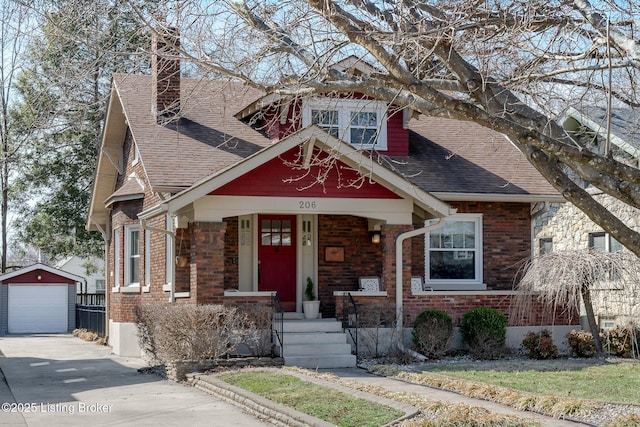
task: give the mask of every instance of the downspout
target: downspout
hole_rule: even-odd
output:
[[[104,243],[104,265],[103,272],[106,286],[109,266],[108,258],[109,254],[109,248],[111,240],[111,214],[106,216],[106,221],[105,228],[100,227],[100,224],[92,218],[91,219],[102,235]],[[105,323],[104,328],[105,334],[105,338],[109,338],[109,303],[111,290],[110,287],[105,286]]]
[[[421,228],[413,230],[400,234],[396,239],[396,326],[399,337],[403,337],[403,278],[402,245],[404,240],[441,228],[445,225],[445,218],[439,218],[437,223]],[[402,345],[402,338],[400,342],[402,349],[407,350]]]
[[[167,230],[155,227],[149,226],[146,224],[146,220],[140,218],[141,229],[147,230],[161,233],[165,235],[170,237],[171,241],[171,255],[173,255],[175,244],[175,232],[171,230]],[[174,257],[168,257],[169,267],[171,269],[170,276],[170,289],[169,302],[171,303],[175,302],[175,270],[174,266],[172,262]]]

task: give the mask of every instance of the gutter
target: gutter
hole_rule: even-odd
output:
[[[174,250],[175,246],[175,231],[149,226],[146,223],[146,219],[140,219],[140,224],[142,229],[161,233],[171,238],[171,252],[175,251]],[[169,258],[167,257],[169,261],[168,265],[171,270],[170,275],[170,285],[169,302],[171,303],[175,302],[175,269],[173,263],[173,252]],[[166,223],[171,224],[170,221]]]

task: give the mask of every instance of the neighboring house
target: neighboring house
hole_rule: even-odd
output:
[[[577,323],[577,316],[546,312],[537,305],[519,317],[512,311],[519,293],[512,290],[520,263],[531,256],[533,204],[544,202],[559,202],[563,200],[504,136],[468,122],[422,116],[361,97],[296,99],[262,93],[238,83],[181,78],[179,61],[154,60],[152,76],[114,74],[87,226],[104,234],[107,248],[106,270],[110,344],[117,355],[139,355],[134,320],[135,304],[161,301],[184,304],[268,304],[276,291],[286,311],[301,313],[306,277],[313,279],[323,318],[341,317],[344,293],[350,292],[362,310],[382,301],[397,305],[399,327],[411,327],[416,316],[426,308],[444,309],[458,322],[470,308],[489,305],[510,314],[510,326],[519,333],[514,342],[519,345],[523,332],[551,324],[562,333]],[[368,72],[368,68],[348,59],[340,64],[349,72]],[[361,281],[364,276],[379,279]]]
[[[78,284],[77,294],[88,294],[105,293],[104,260],[94,257],[88,259],[84,259],[76,256],[72,256],[64,259],[56,263],[56,268],[84,278],[84,281]],[[89,271],[94,271],[87,275],[87,267],[89,267]]]
[[[582,212],[571,203],[550,203],[544,202],[536,206],[537,213],[534,224],[535,248],[536,254],[554,251],[580,250],[592,248],[608,252],[622,250],[621,244],[593,222]],[[569,133],[578,133],[589,135],[593,145],[589,148],[602,154],[608,137],[611,142],[611,151],[616,158],[638,168],[640,157],[640,134],[638,133],[640,116],[629,109],[617,108],[612,110],[610,121],[606,109],[592,106],[578,110],[570,107],[559,121]],[[597,287],[592,294],[594,309],[600,328],[609,329],[621,325],[625,325],[640,318],[640,296],[627,292],[614,281]],[[605,207],[633,229],[640,231],[640,212],[584,182],[584,187]]]

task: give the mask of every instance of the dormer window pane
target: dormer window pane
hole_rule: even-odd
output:
[[[376,143],[377,133],[377,112],[351,112],[350,142],[354,145],[373,145]]]
[[[387,121],[386,110],[387,106],[384,102],[365,99],[354,99],[315,98],[303,100],[302,113],[302,126],[305,127],[313,124],[321,128],[332,136],[341,139],[357,148],[367,150],[374,149],[383,151],[387,149]]]
[[[328,133],[337,138],[338,136],[338,130],[339,118],[338,111],[332,110],[312,110],[312,124],[315,124],[324,129]]]

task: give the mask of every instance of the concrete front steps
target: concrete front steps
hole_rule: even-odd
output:
[[[298,319],[285,319],[283,325],[283,351],[279,351],[284,358],[284,366],[294,366],[311,369],[356,367],[356,356],[351,353],[351,346],[347,340],[347,334],[343,332],[341,323],[334,319],[316,319],[312,320]]]

